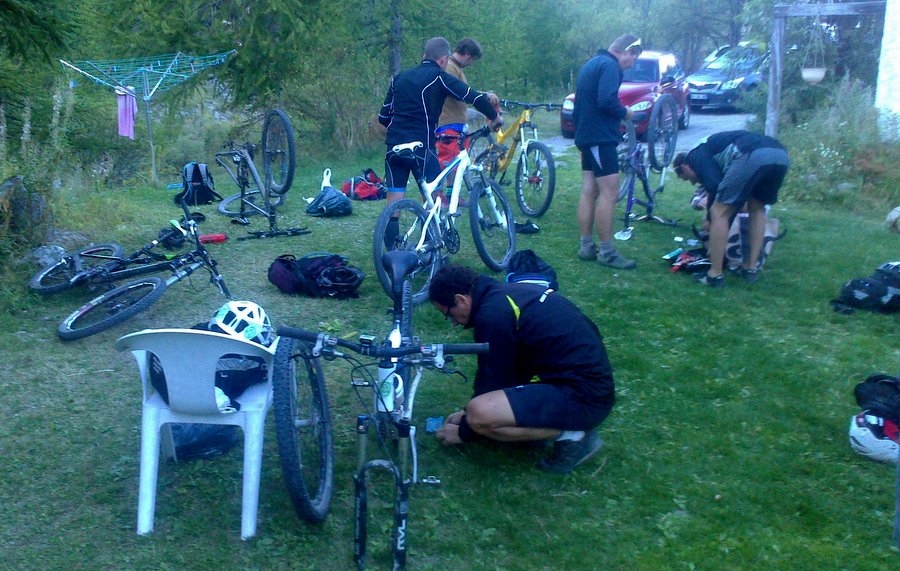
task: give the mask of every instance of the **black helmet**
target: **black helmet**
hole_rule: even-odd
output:
[[[323,270],[317,279],[317,284],[321,291],[327,295],[338,298],[357,297],[356,290],[359,288],[365,277],[365,273],[358,268],[351,266],[342,266],[340,267],[329,267]]]

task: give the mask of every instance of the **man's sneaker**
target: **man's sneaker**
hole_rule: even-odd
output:
[[[739,267],[735,270],[735,274],[741,277],[748,283],[752,284],[758,282],[758,270]]]
[[[577,441],[569,440],[555,441],[549,455],[538,463],[537,467],[545,471],[562,474],[566,474],[595,454],[603,445],[603,441],[597,434],[595,430],[589,430],[582,439]]]
[[[582,245],[578,252],[578,259],[585,261],[592,260],[596,259],[598,252],[598,248],[593,242],[588,245]]]
[[[603,265],[619,269],[632,269],[636,267],[636,262],[633,260],[627,259],[617,252],[613,253],[613,254],[605,256],[598,254],[596,260],[602,265]]]
[[[721,288],[725,286],[724,276],[720,275],[716,277],[711,277],[705,272],[698,272],[693,274],[693,278],[698,282],[705,285],[715,288]]]

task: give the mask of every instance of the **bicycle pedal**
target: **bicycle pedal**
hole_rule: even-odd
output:
[[[420,483],[427,485],[438,486],[442,483],[440,479],[434,476],[428,476],[421,479]]]

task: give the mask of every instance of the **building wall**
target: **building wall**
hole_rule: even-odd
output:
[[[886,0],[885,24],[880,57],[878,78],[876,92],[875,105],[882,113],[882,134],[885,139],[900,139],[900,92],[900,0]]]

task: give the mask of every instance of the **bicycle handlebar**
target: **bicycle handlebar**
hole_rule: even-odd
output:
[[[282,325],[277,328],[277,335],[314,343],[318,345],[332,347],[338,346],[346,348],[365,356],[383,358],[392,358],[418,354],[433,355],[438,353],[449,354],[483,354],[489,352],[489,343],[483,343],[419,344],[396,348],[382,346],[375,344],[367,345],[342,339],[323,333]]]
[[[537,109],[542,108],[548,110],[557,110],[562,108],[562,104],[546,103],[531,103],[505,99],[501,99],[499,104],[508,109],[512,109],[516,107],[523,107],[527,109]]]

